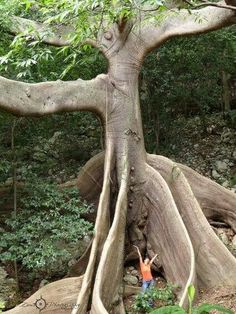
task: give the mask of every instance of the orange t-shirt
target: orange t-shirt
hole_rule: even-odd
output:
[[[148,281],[152,280],[153,278],[151,272],[151,266],[149,265],[145,265],[144,263],[140,263],[141,272],[143,279],[143,280]]]

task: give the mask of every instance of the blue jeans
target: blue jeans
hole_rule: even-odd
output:
[[[154,286],[155,281],[152,279],[153,280],[149,280],[147,281],[143,280],[142,287],[142,291],[145,292],[147,288],[148,289],[150,287]]]

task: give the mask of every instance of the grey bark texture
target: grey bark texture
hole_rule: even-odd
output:
[[[122,298],[124,291],[122,280],[123,267],[125,259],[124,249],[131,259],[135,255],[132,245],[138,245],[143,252],[149,242],[149,251],[158,251],[166,277],[181,286],[178,297],[180,305],[187,306],[187,288],[191,282],[197,287],[210,287],[224,283],[236,286],[236,260],[223,245],[211,229],[206,218],[218,212],[227,223],[236,229],[236,202],[235,195],[183,166],[174,164],[166,158],[148,155],[145,150],[139,101],[138,80],[140,69],[146,54],[172,37],[184,35],[200,34],[227,26],[235,23],[235,11],[216,7],[206,7],[189,14],[187,10],[171,10],[160,23],[149,18],[156,12],[146,12],[141,21],[128,21],[120,25],[115,23],[103,34],[99,35],[96,44],[107,59],[109,64],[108,73],[89,81],[78,80],[73,82],[50,82],[31,84],[13,81],[0,77],[0,108],[19,116],[39,116],[58,112],[84,110],[95,112],[104,124],[105,134],[105,159],[103,153],[95,157],[82,169],[78,179],[78,185],[83,196],[87,199],[98,203],[98,208],[93,241],[81,265],[88,259],[86,271],[82,277],[70,278],[50,284],[29,298],[27,302],[33,302],[41,293],[56,304],[70,302],[74,304],[73,309],[67,309],[62,313],[87,314],[125,313]],[[45,37],[45,43],[57,45],[68,44],[66,32],[72,29],[58,28],[58,33],[54,30]],[[39,23],[15,18],[17,23],[11,31],[16,32],[26,23],[33,25],[39,32],[45,28]],[[28,308],[21,305],[5,313],[37,313],[37,308]],[[111,206],[111,193],[114,189],[118,192],[115,207]],[[60,307],[46,307],[45,313],[60,313]],[[199,23],[195,16],[201,17],[203,22]]]

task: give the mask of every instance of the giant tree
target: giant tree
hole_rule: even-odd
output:
[[[229,0],[225,2],[209,3],[203,2],[199,3],[181,2],[179,6],[174,2],[136,1],[132,0],[114,1],[94,1],[90,0],[78,1],[50,1],[24,1],[27,5],[34,4],[33,10],[37,12],[40,21],[32,20],[17,16],[11,16],[5,26],[7,31],[14,34],[21,33],[29,39],[38,38],[48,45],[67,46],[74,43],[79,37],[80,45],[75,46],[90,45],[102,53],[108,62],[107,74],[101,74],[91,80],[59,81],[36,83],[28,83],[0,78],[0,108],[17,116],[41,116],[59,112],[86,111],[94,112],[102,121],[105,131],[105,152],[93,157],[80,172],[78,179],[78,186],[83,197],[98,204],[94,235],[92,243],[77,266],[82,275],[78,277],[69,278],[50,284],[31,297],[26,301],[44,307],[43,298],[53,303],[44,309],[43,313],[65,313],[63,303],[76,303],[71,313],[125,313],[122,296],[123,292],[122,278],[125,259],[136,259],[133,243],[152,256],[153,252],[158,252],[166,278],[180,286],[178,298],[181,305],[187,306],[187,288],[191,283],[198,287],[210,287],[222,285],[236,286],[236,260],[217,237],[207,221],[208,217],[220,219],[228,224],[236,231],[236,195],[185,166],[173,162],[165,157],[147,154],[145,149],[139,100],[138,82],[139,74],[145,55],[175,36],[201,34],[234,24],[236,20],[234,3]],[[33,306],[19,306],[8,313],[33,313]],[[48,18],[54,9],[61,10],[57,16]],[[43,15],[38,14],[43,7],[39,5],[48,6]]]

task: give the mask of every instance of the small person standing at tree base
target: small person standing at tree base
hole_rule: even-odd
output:
[[[143,262],[143,260],[139,249],[137,246],[133,246],[137,249],[139,257],[141,273],[142,275],[142,281],[143,279],[142,288],[143,292],[145,292],[145,290],[154,285],[155,282],[151,273],[151,266],[153,262],[157,256],[157,253],[150,261],[150,259],[146,257]]]

